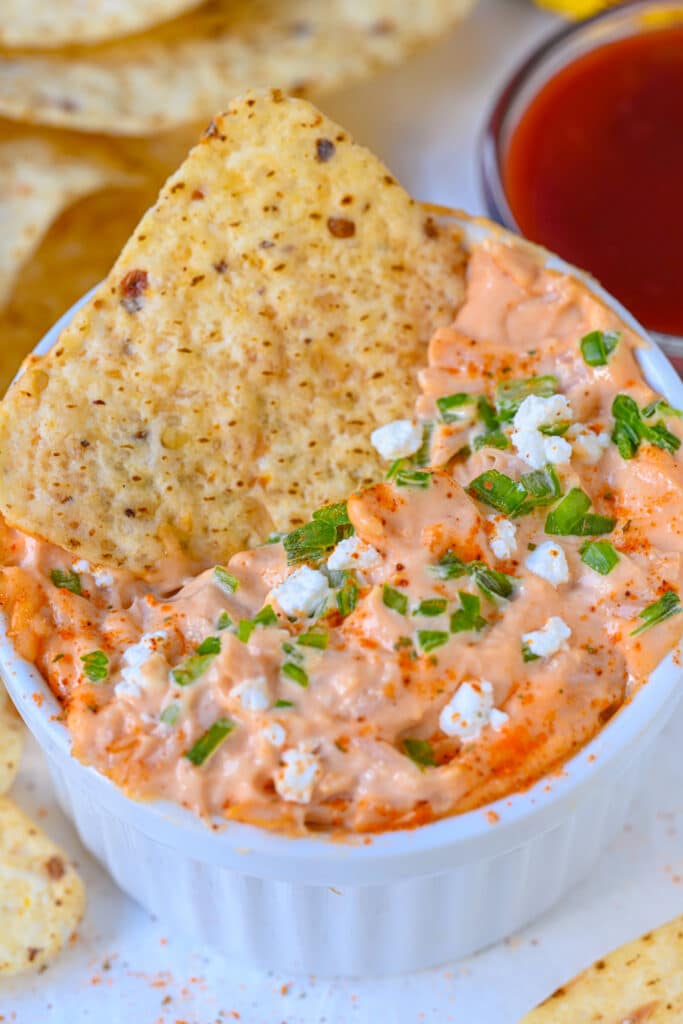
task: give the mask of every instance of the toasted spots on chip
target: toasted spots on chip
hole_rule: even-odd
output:
[[[276,86],[298,95],[313,95],[363,77],[383,67],[395,64],[423,45],[442,36],[469,11],[477,0],[422,0],[397,4],[392,0],[270,0],[214,0],[178,18],[136,36],[65,54],[35,53],[5,54],[0,60],[0,112],[18,120],[126,135],[156,133],[174,125],[208,118],[231,98],[248,88]],[[64,8],[41,0],[9,0],[11,12],[23,10],[26,24],[39,7],[42,17],[57,21]],[[138,9],[140,18],[152,22],[164,1],[118,0],[119,5]],[[4,14],[6,33],[11,15]],[[175,0],[176,11],[183,4]],[[0,43],[3,21],[0,15]]]
[[[12,784],[17,773],[21,754],[24,743],[24,727],[11,702],[2,682],[0,680],[0,794],[5,794]]]
[[[520,1024],[577,1024],[581,1022],[603,1022],[611,1024],[675,1024],[683,1018],[683,916],[672,921],[619,948],[600,960],[554,993],[539,1006],[528,1014]]]
[[[0,801],[0,975],[11,975],[44,967],[66,943],[83,915],[85,904],[85,894],[83,884],[64,852],[10,800],[2,797]]]
[[[93,43],[140,31],[159,22],[169,19],[199,4],[202,0],[80,0],[63,3],[46,2],[42,0],[3,0],[0,10],[0,45],[8,47],[33,47],[41,49],[52,49],[71,44]]]
[[[217,119],[137,228],[110,275],[44,359],[33,359],[0,408],[0,506],[8,521],[74,551],[97,564],[112,563],[149,575],[169,555],[180,554],[197,564],[213,564],[277,531],[298,525],[315,509],[382,475],[384,469],[369,439],[372,430],[412,409],[427,342],[437,326],[450,322],[462,299],[464,256],[456,229],[431,222],[374,157],[310,105],[274,92],[246,94]],[[334,153],[320,161],[318,139],[334,139]],[[354,231],[330,232],[329,220],[353,221]]]
[[[130,175],[108,155],[105,149],[99,151],[92,145],[86,146],[81,154],[70,151],[66,143],[34,136],[5,139],[0,144],[0,221],[2,228],[0,235],[0,308],[8,300],[15,280],[24,265],[38,246],[49,226],[62,211],[81,197],[110,185],[122,184],[130,180]]]

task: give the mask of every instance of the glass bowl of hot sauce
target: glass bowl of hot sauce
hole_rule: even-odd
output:
[[[505,83],[488,118],[481,141],[480,162],[484,198],[490,217],[590,272],[645,325],[683,373],[683,2],[679,0],[629,0],[588,20],[560,30],[533,52]]]

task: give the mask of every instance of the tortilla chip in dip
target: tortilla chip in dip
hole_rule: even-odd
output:
[[[97,563],[117,564],[146,575],[179,546],[193,563],[212,564],[278,530],[291,529],[315,509],[384,474],[383,466],[369,439],[373,429],[405,414],[418,393],[416,375],[435,327],[450,322],[463,296],[463,253],[456,230],[438,225],[406,194],[380,162],[309,104],[274,92],[246,94],[212,122],[199,145],[166,184],[155,207],[146,214],[103,285],[44,358],[33,359],[0,408],[0,506],[8,521]]]
[[[92,43],[139,31],[157,23],[171,18],[199,4],[201,0],[102,0],[70,0],[66,3],[47,3],[43,0],[4,0],[0,9],[0,46],[51,49],[66,45]]]
[[[11,702],[2,682],[0,682],[0,794],[4,794],[11,786],[17,774],[21,754],[24,742],[24,727]]]
[[[87,50],[50,54],[42,53],[6,54],[0,58],[0,112],[18,120],[120,134],[144,135],[159,132],[173,125],[211,117],[231,97],[248,88],[276,86],[298,95],[317,94],[363,77],[383,67],[396,64],[417,48],[442,36],[471,9],[475,0],[428,0],[399,4],[389,0],[258,0],[215,0],[186,15],[142,34]],[[142,12],[149,5],[137,3]]]
[[[85,903],[85,894],[82,882],[63,851],[10,800],[0,797],[0,977],[43,968],[66,943],[83,915]]]
[[[683,1019],[683,916],[619,948],[597,962],[566,985],[561,987],[543,1003],[525,1017],[521,1024],[623,1024],[675,1024]]]

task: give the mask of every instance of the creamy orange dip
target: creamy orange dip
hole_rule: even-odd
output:
[[[683,550],[681,417],[648,388],[633,355],[637,338],[576,280],[544,269],[522,250],[486,243],[470,257],[466,300],[452,327],[439,330],[430,344],[415,416],[376,430],[373,441],[386,457],[396,456],[386,480],[322,512],[301,530],[164,589],[91,565],[41,541],[4,528],[0,596],[17,651],[36,664],[63,705],[76,757],[100,769],[135,797],[166,797],[207,816],[225,816],[276,827],[375,831],[412,825],[477,806],[522,787],[562,764],[601,728],[683,634],[678,598]]]

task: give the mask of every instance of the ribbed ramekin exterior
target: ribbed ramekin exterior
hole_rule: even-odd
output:
[[[297,884],[254,877],[189,857],[177,848],[167,847],[106,809],[89,788],[78,765],[50,760],[50,767],[60,804],[73,821],[85,846],[102,862],[122,889],[175,932],[195,942],[215,946],[232,959],[265,968],[325,975],[378,975],[417,970],[463,957],[511,934],[559,901],[593,866],[601,852],[622,826],[642,768],[641,752],[610,785],[589,787],[560,825],[535,835],[518,847],[456,867],[452,871],[364,886],[332,887],[307,884],[305,877]]]

